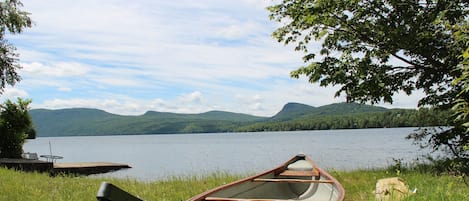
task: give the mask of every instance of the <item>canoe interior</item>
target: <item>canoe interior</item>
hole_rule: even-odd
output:
[[[236,198],[243,199],[269,199],[277,200],[279,199],[284,200],[323,201],[321,200],[327,201],[338,200],[340,195],[334,184],[328,183],[301,183],[297,182],[293,183],[287,182],[260,182],[248,181],[232,187],[221,190],[210,195],[210,197]],[[275,176],[274,173],[271,173],[260,178],[286,178],[281,176]],[[288,179],[294,178],[299,179],[318,179],[313,177],[288,177]],[[327,180],[327,178],[320,177],[319,179]]]
[[[330,201],[343,200],[344,195],[344,191],[341,185],[332,177],[327,173],[315,166],[311,159],[307,157],[297,156],[279,167],[270,171],[223,186],[201,195],[196,199],[189,200],[196,201],[210,200],[214,201],[219,200],[287,200],[318,201]],[[310,170],[299,169],[293,170],[287,168],[289,164],[299,162],[307,162],[312,166]]]

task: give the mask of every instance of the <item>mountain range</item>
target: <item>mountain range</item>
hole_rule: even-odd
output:
[[[142,115],[135,116],[111,114],[102,110],[85,108],[78,108],[51,110],[47,109],[33,109],[29,111],[36,129],[37,136],[41,137],[50,136],[67,136],[100,135],[149,134],[195,133],[231,132],[238,131],[238,128],[244,127],[255,124],[257,125],[265,123],[286,122],[301,119],[306,119],[314,117],[336,115],[343,115],[386,112],[392,110],[381,107],[354,103],[339,103],[316,107],[298,103],[288,103],[275,115],[271,117],[262,117],[245,114],[220,111],[212,111],[196,114],[185,114],[149,111]]]

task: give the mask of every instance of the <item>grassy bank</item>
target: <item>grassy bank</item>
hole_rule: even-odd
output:
[[[108,181],[146,200],[171,201],[185,200],[190,197],[204,191],[228,182],[236,180],[241,177],[222,173],[218,173],[202,177],[175,177],[166,181],[146,182],[141,182],[130,179],[106,179],[82,177],[69,177],[65,176],[51,177],[45,174],[30,173],[26,173],[0,168],[0,200],[18,201],[37,200],[95,200],[96,193],[102,181]],[[437,201],[446,200],[468,200],[469,194],[469,187],[460,179],[450,175],[436,176],[431,174],[407,171],[401,172],[382,170],[369,170],[365,171],[358,171],[346,172],[330,171],[343,185],[346,190],[346,200],[374,200],[374,191],[376,181],[381,178],[398,176],[404,179],[411,188],[418,188],[417,194],[407,198],[406,200],[433,200]]]
[[[450,201],[455,200],[469,200],[469,186],[465,184],[462,178],[448,175],[442,175],[438,176],[428,173],[413,171],[397,172],[386,170],[359,170],[361,171],[345,172],[339,172],[331,171],[330,173],[340,181],[346,190],[346,200],[351,200],[355,201],[364,200],[374,200],[374,191],[377,180],[384,178],[397,176],[404,179],[411,190],[417,188],[417,193],[408,197],[404,200],[419,201],[441,201],[446,200]]]

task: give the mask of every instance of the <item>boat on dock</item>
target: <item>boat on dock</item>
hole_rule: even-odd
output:
[[[292,201],[296,200],[303,201],[342,201],[345,195],[345,191],[341,184],[333,177],[330,174],[316,166],[312,159],[304,154],[298,154],[283,164],[271,170],[224,185],[197,195],[186,201],[285,201]]]

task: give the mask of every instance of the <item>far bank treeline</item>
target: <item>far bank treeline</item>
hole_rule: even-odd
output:
[[[305,117],[287,121],[278,121],[260,122],[238,128],[235,131],[242,132],[274,131],[316,130],[343,129],[377,128],[410,127],[445,126],[449,113],[427,109],[414,110],[394,109],[383,112],[368,112],[349,114],[328,115]]]
[[[414,110],[410,109],[388,109],[381,107],[352,103],[340,103],[317,107],[296,103],[287,103],[281,111],[272,117],[261,117],[244,114],[216,111],[197,114],[183,114],[159,112],[150,112],[137,116],[127,116],[117,115],[94,109],[70,109],[52,110],[36,109],[30,111],[38,136],[66,136],[148,134],[197,133],[241,132],[276,131],[312,130],[339,129],[368,128],[403,127],[445,126],[450,113],[429,109]]]

